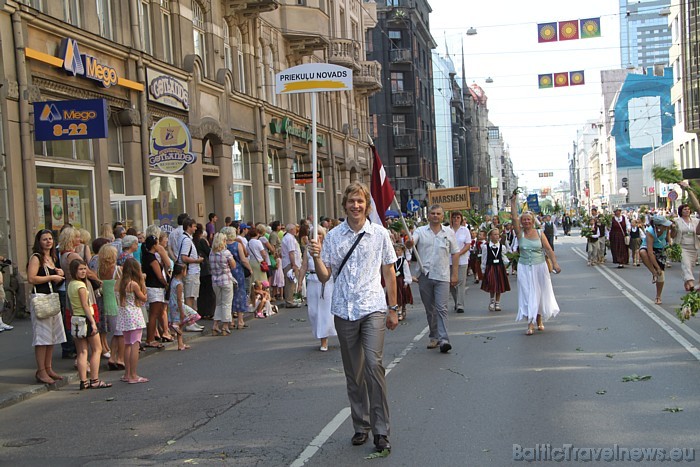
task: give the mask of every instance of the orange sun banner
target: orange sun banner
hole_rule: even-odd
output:
[[[572,20],[568,21],[558,22],[559,38],[560,41],[568,40],[572,40],[579,39],[579,22],[576,20]]]
[[[555,73],[554,76],[554,86],[556,87],[560,87],[569,86],[569,76],[568,72],[561,72],[559,73]]]

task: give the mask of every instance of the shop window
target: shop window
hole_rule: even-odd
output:
[[[92,155],[92,140],[67,140],[63,141],[35,141],[35,155],[56,158],[63,158],[76,160],[89,161],[93,160]]]
[[[268,222],[272,222],[275,220],[282,220],[284,215],[283,211],[282,202],[282,191],[280,187],[274,187],[270,186],[272,187],[268,187],[269,203],[269,209],[270,207]]]
[[[99,32],[102,37],[110,40],[114,40],[113,34],[112,9],[111,0],[96,0],[97,16],[99,28]]]
[[[160,6],[162,30],[163,42],[163,60],[172,64],[173,62],[173,51],[172,30],[171,21],[170,0],[160,0]]]
[[[109,172],[110,191],[110,195],[119,194],[125,194],[126,191],[125,188],[124,169],[118,168],[114,168],[110,167]]]
[[[204,139],[204,149],[202,155],[202,160],[203,164],[214,165],[213,147],[209,138]]]
[[[232,156],[233,178],[235,180],[250,180],[251,177],[250,156],[247,149],[247,145],[242,146],[239,141],[235,141],[232,147]]]
[[[153,54],[152,33],[152,24],[150,4],[150,0],[141,0],[139,3],[139,11],[141,43],[144,51],[149,54]]]
[[[185,211],[184,196],[184,184],[182,176],[162,175],[151,175],[150,180],[150,201],[152,209],[153,217],[150,222],[163,226],[168,226],[175,228],[177,227],[177,216]],[[166,231],[171,228],[166,227]]]
[[[111,119],[108,122],[108,157],[110,165],[114,165],[123,166],[123,151],[122,128]]]
[[[36,166],[37,186],[37,212],[39,216],[39,229],[59,230],[67,222],[77,228],[82,228],[94,233],[94,221],[95,217],[93,201],[95,197],[92,169],[84,170],[78,167]]]

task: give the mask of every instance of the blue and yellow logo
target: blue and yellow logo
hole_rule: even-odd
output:
[[[118,76],[116,70],[112,67],[102,64],[94,57],[90,55],[80,53],[77,41],[71,38],[64,38],[61,43],[61,54],[64,60],[63,65],[64,70],[73,76],[81,76],[99,82],[103,87],[108,88],[118,83]]]

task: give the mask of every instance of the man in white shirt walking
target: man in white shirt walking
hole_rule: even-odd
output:
[[[294,295],[296,288],[296,278],[298,275],[301,264],[298,260],[300,256],[299,246],[295,236],[296,229],[296,225],[291,223],[286,225],[286,232],[281,243],[281,257],[283,270],[285,278],[284,295],[285,306],[288,308],[297,308],[302,306],[294,300]],[[293,270],[293,274],[289,273]]]

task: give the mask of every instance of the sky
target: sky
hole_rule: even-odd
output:
[[[483,88],[488,98],[489,120],[500,129],[513,161],[515,174],[520,178],[519,185],[531,188],[556,187],[563,181],[568,181],[568,155],[572,152],[577,133],[588,120],[599,118],[602,107],[600,70],[620,69],[619,4],[618,0],[539,0],[535,1],[513,0],[484,1],[428,0],[433,11],[430,16],[430,30],[438,46],[436,51],[443,55],[448,51],[461,78],[463,43],[466,81],[468,85],[475,82]],[[601,37],[538,44],[538,23],[584,19],[601,17]],[[538,74],[574,71],[585,71],[585,86],[538,89]],[[552,178],[539,178],[538,173],[554,171]],[[477,35],[465,35],[470,26],[477,29]],[[484,82],[490,76],[494,83]]]

